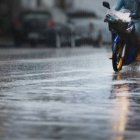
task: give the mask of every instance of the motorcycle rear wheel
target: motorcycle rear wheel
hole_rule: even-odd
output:
[[[123,65],[123,61],[124,59],[122,55],[123,55],[123,52],[125,48],[124,46],[126,45],[119,43],[115,43],[117,44],[113,44],[115,45],[114,48],[114,49],[112,57],[112,65],[115,72],[118,72],[122,70]]]

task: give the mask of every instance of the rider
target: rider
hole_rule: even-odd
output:
[[[117,11],[118,11],[122,9],[126,9],[130,10],[131,13],[134,13],[139,14],[138,6],[139,4],[138,5],[139,0],[117,0],[117,2],[115,6],[112,8]],[[135,26],[134,28],[133,22],[130,22],[128,27],[127,32],[130,33],[133,29],[134,31]]]
[[[140,17],[140,0],[117,0],[117,2],[115,6],[112,8],[117,11],[118,11],[122,9],[128,9],[131,13],[135,13],[136,15],[136,17]],[[134,31],[135,33],[136,29],[135,24],[133,21],[131,21],[128,26],[127,30],[125,31],[128,33],[130,33]],[[131,54],[127,54],[130,55],[133,53],[133,55],[131,55],[135,57],[136,55],[136,51],[133,51],[132,49]],[[114,32],[112,35],[112,39],[114,40],[115,36]]]

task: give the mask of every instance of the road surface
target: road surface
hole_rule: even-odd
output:
[[[99,48],[85,47],[81,48],[72,48],[50,49],[44,49],[46,48],[38,49],[0,49],[0,140],[139,140],[140,138],[140,71],[138,62],[133,64],[133,65],[126,67],[119,73],[114,73],[112,69],[111,62],[109,59],[110,53],[106,47]]]

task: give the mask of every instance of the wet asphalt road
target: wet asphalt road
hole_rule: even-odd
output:
[[[109,59],[109,51],[105,47],[101,48],[94,48],[89,47],[85,48],[73,48],[51,49],[0,49],[0,140],[139,140],[140,138],[140,71],[138,63],[124,68],[122,72],[118,73],[114,73],[111,66],[111,62]]]

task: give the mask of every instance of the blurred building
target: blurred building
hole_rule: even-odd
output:
[[[81,9],[86,10],[93,11],[100,17],[104,17],[107,11],[108,10],[104,7],[102,5],[103,0],[72,0],[74,1],[73,4],[73,8],[76,9]],[[110,3],[111,7],[115,4],[113,3],[116,3],[116,0],[106,0]]]
[[[11,29],[11,22],[16,18],[17,18],[18,15],[22,10],[27,9],[33,8],[37,8],[37,7],[42,5],[42,0],[0,0],[0,35],[9,34],[9,33]]]
[[[0,35],[3,34],[5,34],[10,31],[10,27],[12,19],[14,18],[21,8],[20,7],[20,1],[18,0],[0,0]]]
[[[22,8],[24,9],[28,8],[28,9],[32,8],[36,8],[41,6],[42,4],[42,0],[20,0],[21,2]]]
[[[68,10],[68,9],[73,7],[74,1],[75,0],[42,0],[42,2],[43,6],[56,7],[58,7],[64,10]]]

